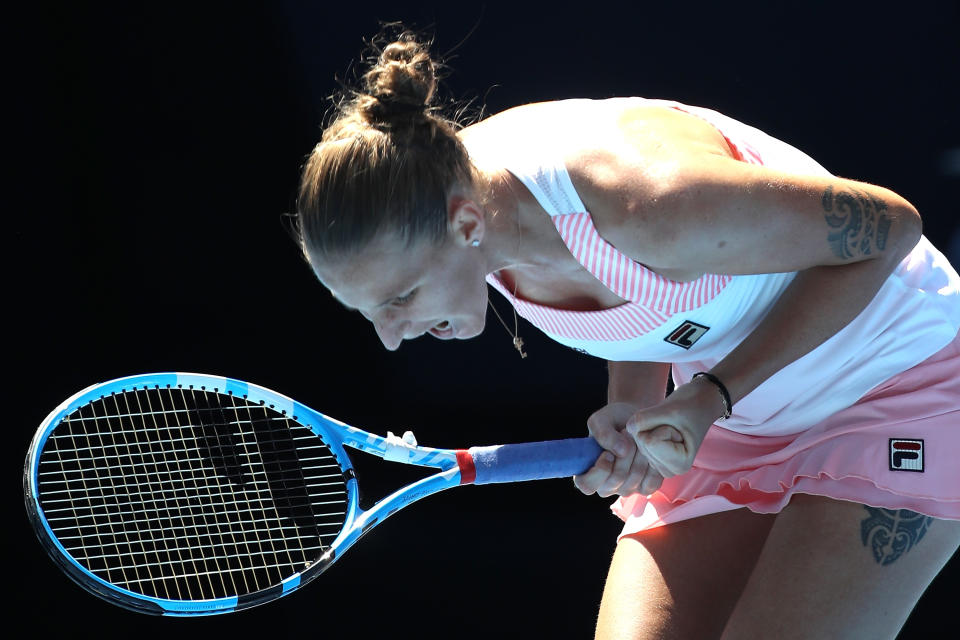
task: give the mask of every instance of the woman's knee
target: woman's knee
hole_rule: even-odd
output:
[[[617,546],[608,576],[597,626],[597,638],[693,638],[716,637],[720,634],[751,572],[774,518],[740,509],[685,521],[622,538]]]

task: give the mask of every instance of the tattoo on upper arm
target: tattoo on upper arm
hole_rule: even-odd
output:
[[[890,565],[916,545],[924,536],[934,518],[907,510],[892,510],[865,506],[869,516],[861,522],[861,538],[864,545],[871,550],[875,561],[882,566]]]
[[[870,255],[875,251],[884,251],[892,219],[886,213],[888,207],[884,201],[852,188],[842,187],[835,193],[832,184],[823,192],[822,203],[827,224],[830,229],[827,238],[833,252],[838,258],[849,259]]]

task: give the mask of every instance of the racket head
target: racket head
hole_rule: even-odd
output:
[[[24,466],[24,495],[27,512],[39,540],[58,566],[84,589],[116,605],[144,613],[183,616],[225,613],[255,606],[291,592],[319,574],[335,560],[344,543],[357,539],[358,497],[353,468],[341,442],[349,434],[354,438],[359,431],[268,389],[234,379],[190,373],[161,373],[126,377],[89,387],[63,402],[46,417],[33,438]],[[296,550],[283,546],[290,535],[303,542]]]

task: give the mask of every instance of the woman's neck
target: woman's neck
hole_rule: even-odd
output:
[[[551,264],[549,240],[557,234],[549,234],[553,227],[536,202],[519,180],[504,169],[479,173],[479,203],[485,211],[487,228],[484,240],[488,257],[488,273],[504,270],[521,271],[543,268]]]

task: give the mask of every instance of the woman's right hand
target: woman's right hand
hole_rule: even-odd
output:
[[[619,402],[609,404],[593,414],[587,421],[589,433],[605,450],[592,468],[583,474],[574,477],[574,483],[581,492],[588,495],[596,493],[602,497],[640,493],[647,496],[660,487],[663,477],[649,465],[645,456],[639,452],[634,439],[624,432],[628,420],[638,411],[638,407],[630,403]]]

